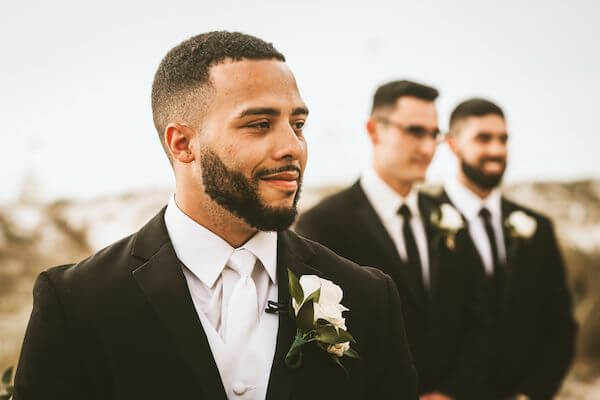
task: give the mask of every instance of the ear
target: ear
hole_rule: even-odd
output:
[[[191,147],[192,138],[194,134],[194,130],[186,125],[175,123],[171,123],[166,127],[164,135],[165,143],[173,161],[178,161],[184,163],[188,163],[194,161],[194,154]]]
[[[371,116],[366,123],[366,129],[372,144],[377,144],[379,141],[377,129],[377,122],[373,116]]]
[[[445,140],[448,145],[448,146],[452,152],[456,155],[458,155],[458,151],[457,138],[456,133],[451,132],[446,135]]]

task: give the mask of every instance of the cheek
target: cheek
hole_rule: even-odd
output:
[[[305,140],[301,140],[301,146],[302,148],[300,157],[299,162],[300,162],[302,171],[304,171],[308,158],[308,148],[307,144]]]
[[[379,145],[381,153],[385,154],[386,159],[391,162],[396,164],[406,159],[407,149],[406,144],[396,135],[386,135]]]

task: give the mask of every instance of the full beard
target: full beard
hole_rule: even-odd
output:
[[[212,150],[205,150],[201,157],[202,177],[206,194],[215,202],[225,209],[243,220],[249,225],[261,231],[282,231],[290,227],[298,214],[296,206],[299,199],[301,186],[301,174],[298,182],[298,186],[291,207],[274,207],[266,205],[261,199],[259,193],[259,182],[261,177],[284,171],[300,171],[295,165],[289,165],[274,169],[262,169],[255,172],[252,178],[248,179],[241,172],[228,168]]]
[[[461,169],[464,175],[473,183],[477,186],[481,188],[486,190],[490,190],[496,187],[501,183],[505,171],[504,167],[501,172],[496,174],[487,174],[483,172],[481,167],[471,164],[467,162],[463,159],[461,159],[460,162]],[[496,161],[500,161],[504,162],[504,160],[493,160]],[[482,163],[486,161],[488,160],[483,160]]]

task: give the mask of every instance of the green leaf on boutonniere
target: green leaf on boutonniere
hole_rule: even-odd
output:
[[[359,355],[354,349],[350,348],[344,352],[344,355],[352,358],[356,358],[357,359],[361,357]]]
[[[320,290],[322,289],[317,289],[317,290],[310,294],[304,301],[307,302],[309,301],[313,301],[313,303],[318,303],[320,298]]]
[[[341,329],[339,329],[339,336],[346,341],[356,343],[355,339],[353,337],[350,333],[345,330]]]
[[[302,304],[303,298],[304,300],[304,295],[303,290],[296,275],[288,268],[288,275],[289,289],[291,295],[298,305]]]
[[[307,332],[313,329],[314,323],[314,307],[313,302],[314,301],[310,300],[305,302],[299,310],[296,317],[296,323],[298,328],[304,332]]]
[[[300,367],[302,360],[302,355],[301,348],[304,344],[308,342],[304,337],[304,336],[300,330],[297,330],[297,332],[291,347],[287,354],[286,353],[285,362],[286,366],[293,369]]]
[[[340,328],[338,333],[333,325],[326,325],[328,326],[323,326],[316,329],[314,337],[317,341],[329,344],[334,344],[347,342],[349,341],[354,342],[354,338],[349,333]]]

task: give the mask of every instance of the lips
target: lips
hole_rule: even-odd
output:
[[[261,177],[260,180],[264,181],[274,187],[288,191],[297,189],[300,175],[297,171],[285,171]]]

